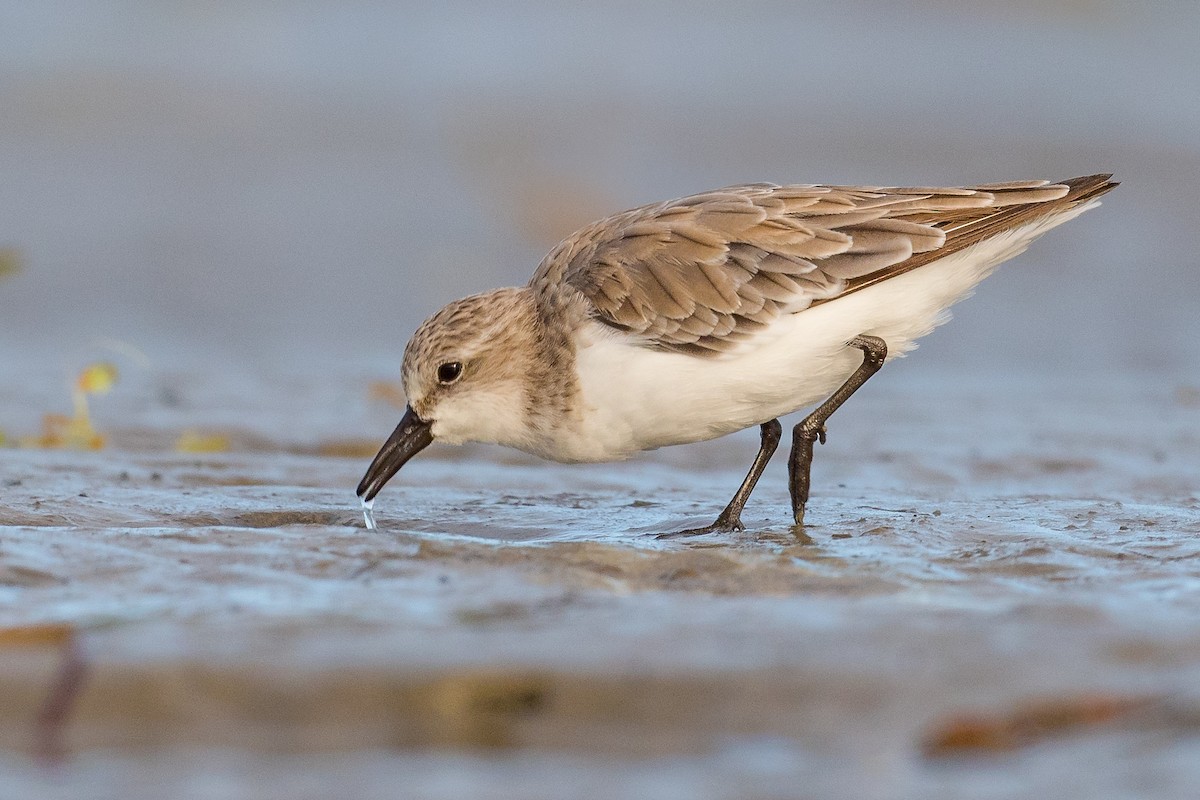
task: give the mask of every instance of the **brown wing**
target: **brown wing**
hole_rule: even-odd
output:
[[[590,305],[591,314],[603,323],[644,337],[650,346],[698,354],[715,354],[728,350],[782,314],[795,313],[902,273],[1041,216],[1056,213],[1113,188],[1106,174],[1052,184],[1046,181],[1017,182],[962,188],[889,188],[759,184],[738,186],[630,210],[589,225],[558,245],[541,263],[530,284],[542,296],[578,292]]]

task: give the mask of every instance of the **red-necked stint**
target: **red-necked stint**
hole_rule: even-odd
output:
[[[803,523],[814,441],[824,442],[826,419],[888,360],[915,348],[915,341],[948,318],[947,308],[964,297],[1000,263],[1020,253],[1038,236],[1099,204],[1098,197],[1116,186],[1108,174],[1060,181],[1023,181],[958,188],[896,188],[755,184],[732,187],[629,210],[588,225],[551,250],[526,287],[497,289],[452,302],[421,325],[407,344],[401,371],[409,408],[366,472],[356,492],[366,505],[408,460],[434,440],[455,445],[470,441],[502,444],[563,463],[621,460],[639,451],[708,440],[758,424],[762,444],[745,480],[712,525],[671,535],[740,530],[742,509],[781,437],[779,417],[823,400],[794,430],[788,480],[794,520]]]

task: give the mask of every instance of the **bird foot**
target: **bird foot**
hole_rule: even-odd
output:
[[[739,518],[726,519],[723,514],[713,523],[705,527],[668,532],[656,535],[655,539],[668,539],[689,537],[703,535],[710,533],[730,533],[746,530],[744,525]]]

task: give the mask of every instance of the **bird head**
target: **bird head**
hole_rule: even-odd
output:
[[[370,501],[407,461],[435,440],[452,445],[475,441],[520,446],[527,420],[529,361],[534,358],[537,334],[536,313],[528,289],[500,289],[457,300],[437,312],[418,328],[405,349],[402,378],[408,406],[399,424],[373,460],[356,492],[363,500]]]

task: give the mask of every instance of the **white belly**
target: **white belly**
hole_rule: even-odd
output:
[[[597,461],[622,459],[642,450],[715,438],[795,411],[825,399],[862,363],[862,352],[846,343],[860,333],[882,337],[888,344],[890,360],[914,348],[916,340],[949,318],[948,307],[966,295],[1000,263],[1022,251],[1035,237],[1083,211],[1086,205],[1057,217],[1018,228],[920,268],[827,303],[782,318],[736,351],[712,359],[649,349],[599,323],[589,321],[578,339],[577,361],[583,405],[570,430],[558,430],[551,457],[567,461]]]

